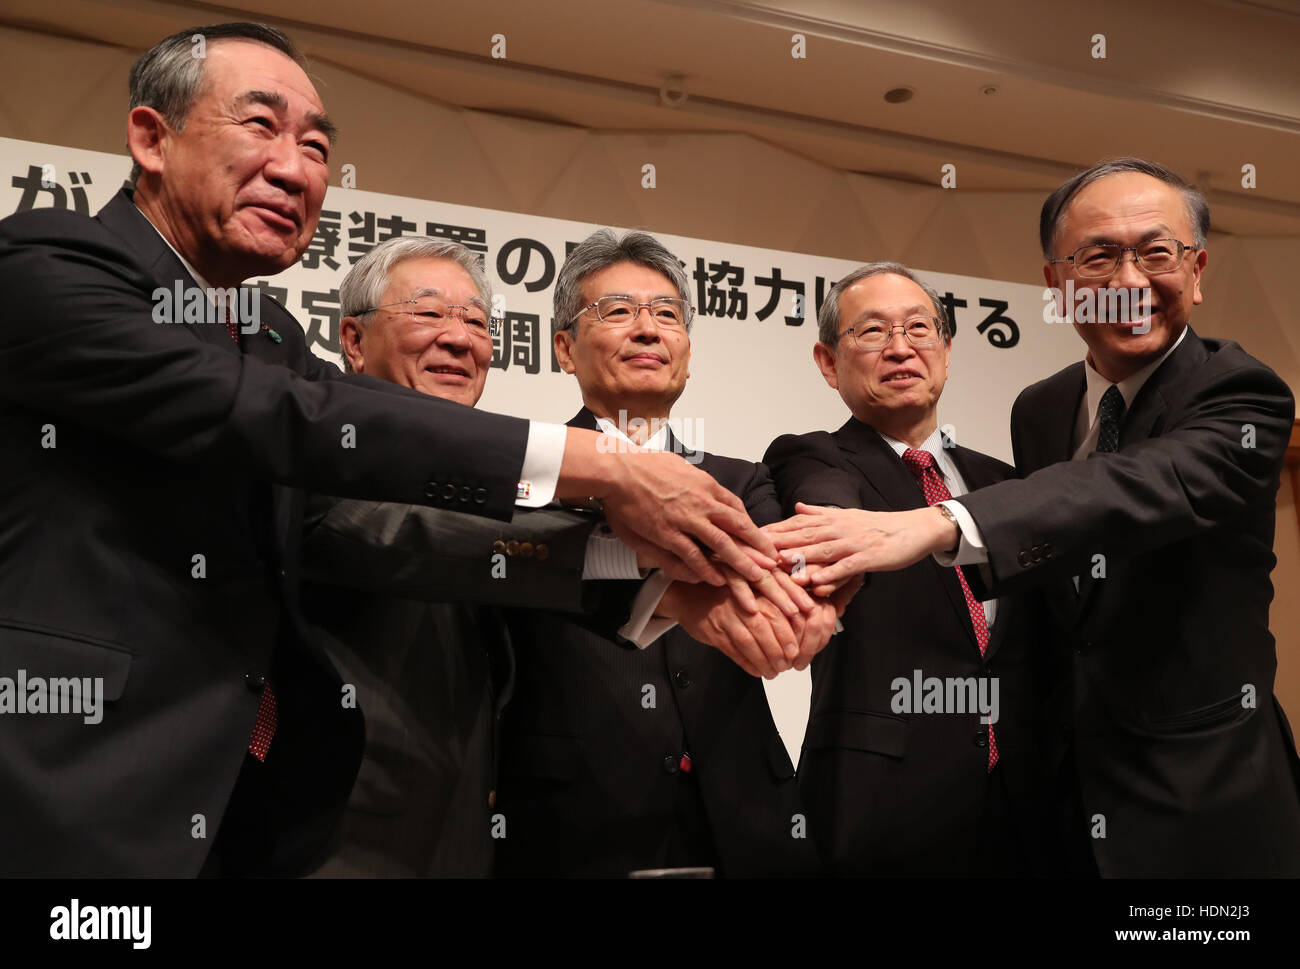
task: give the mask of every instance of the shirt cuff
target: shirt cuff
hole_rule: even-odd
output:
[[[981,533],[973,518],[958,500],[946,500],[938,503],[948,509],[956,519],[960,532],[958,547],[955,551],[935,552],[933,557],[938,564],[947,567],[988,563],[989,559],[988,552]]]
[[[636,553],[622,542],[605,524],[594,528],[587,541],[582,579],[586,581],[595,580],[640,580],[646,576],[638,566]],[[655,606],[660,601],[656,597]]]
[[[653,614],[673,580],[656,569],[644,583],[634,600],[629,621],[617,632],[641,649],[648,647],[660,636],[678,624],[674,621],[664,618],[656,618]]]
[[[562,465],[567,434],[567,426],[534,421],[530,421],[528,437],[517,490],[516,505],[520,507],[533,508],[543,507],[553,500],[558,483]]]

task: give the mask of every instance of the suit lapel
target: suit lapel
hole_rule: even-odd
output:
[[[1163,428],[1164,417],[1168,409],[1167,395],[1171,388],[1181,385],[1189,371],[1204,362],[1208,354],[1202,342],[1189,327],[1182,343],[1143,384],[1121,423],[1119,449],[1158,435]],[[1106,583],[1098,583],[1088,571],[1080,575],[1078,607],[1081,618],[1094,605],[1099,585],[1122,589],[1126,587],[1123,575],[1117,575],[1115,570],[1124,568],[1122,562],[1109,564]]]
[[[133,191],[124,187],[95,217],[111,231],[123,239],[134,249],[154,280],[160,286],[174,292],[178,280],[184,292],[199,285],[158,231],[133,203]],[[175,323],[170,325],[182,326],[201,340],[219,346],[226,352],[238,354],[240,350],[231,339],[225,327],[220,325]],[[183,307],[175,307],[174,311],[179,315]]]

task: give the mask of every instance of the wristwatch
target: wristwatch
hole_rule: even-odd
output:
[[[950,522],[957,528],[957,540],[953,547],[947,550],[946,554],[953,554],[957,552],[960,547],[961,537],[961,529],[960,524],[956,516],[946,505],[941,504],[937,504],[933,506]]]

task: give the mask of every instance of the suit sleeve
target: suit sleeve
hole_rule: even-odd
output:
[[[153,321],[155,280],[123,252],[122,241],[98,223],[73,214],[45,211],[14,216],[0,224],[0,279],[7,299],[0,320],[0,396],[55,423],[62,419],[107,434],[167,459],[210,467],[218,474],[249,475],[330,494],[432,505],[509,520],[528,435],[527,421],[481,412],[364,378],[324,379],[325,363],[303,366],[304,373],[229,351],[196,335],[188,324]],[[349,429],[354,447],[342,446]]]
[[[960,499],[977,523],[988,549],[993,582],[984,591],[995,596],[1084,571],[1094,554],[1132,556],[1168,545],[1205,530],[1231,526],[1234,518],[1261,502],[1273,502],[1294,415],[1294,400],[1288,388],[1272,371],[1254,361],[1213,371],[1171,412],[1171,424],[1158,436],[1126,445],[1119,451],[1048,466],[1024,477],[974,491]],[[1021,424],[1030,403],[1021,397],[1013,413],[1013,425]]]
[[[517,510],[508,524],[415,505],[313,496],[309,497],[301,555],[304,579],[424,601],[461,601],[577,612],[592,607],[581,580],[587,540],[598,519],[595,515],[560,509]],[[497,542],[510,543],[517,551],[498,550]],[[529,555],[518,550],[528,543]]]
[[[793,515],[795,502],[849,508],[862,508],[859,482],[848,472],[833,463],[835,445],[829,434],[817,433],[801,435],[783,435],[770,444],[763,461],[769,468],[784,516]]]

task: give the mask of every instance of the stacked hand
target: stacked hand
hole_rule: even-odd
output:
[[[931,554],[955,547],[959,536],[956,527],[935,508],[929,507],[901,512],[876,512],[815,506],[797,503],[795,516],[762,529],[781,551],[782,557],[805,582],[815,595],[830,595],[855,577],[860,581],[864,572],[893,571],[907,567]]]

